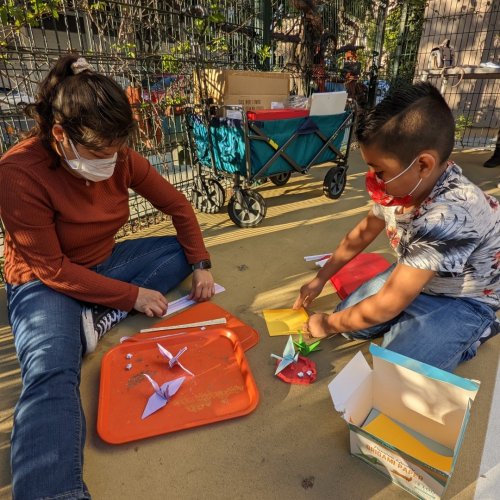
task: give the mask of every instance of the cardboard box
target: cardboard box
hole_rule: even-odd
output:
[[[257,95],[228,95],[224,96],[224,104],[229,105],[237,105],[242,106],[245,111],[251,110],[255,110],[272,109],[272,103],[279,102],[284,102],[287,96],[273,95]]]
[[[453,471],[469,417],[470,407],[479,388],[479,382],[463,378],[417,361],[372,344],[369,349],[373,357],[373,370],[359,351],[328,386],[336,410],[340,412],[349,425],[351,453],[391,479],[396,484],[418,498],[425,499],[439,499],[444,493]]]
[[[195,87],[198,100],[204,94],[201,90],[206,84],[206,91],[216,104],[241,104],[247,109],[262,109],[271,108],[271,102],[286,102],[290,89],[290,73],[284,73],[231,70],[223,69],[206,69],[201,72],[201,83],[195,73]]]

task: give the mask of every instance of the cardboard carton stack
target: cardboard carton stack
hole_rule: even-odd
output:
[[[245,111],[252,110],[269,109],[277,107],[283,107],[289,97],[290,73],[264,72],[218,69],[206,69],[201,72],[201,83],[195,74],[195,86],[199,98],[205,94],[199,90],[205,86],[209,97],[213,98],[215,103],[221,105],[241,105]]]

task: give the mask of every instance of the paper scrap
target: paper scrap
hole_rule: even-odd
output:
[[[393,420],[380,412],[371,422],[362,427],[363,429],[418,460],[427,464],[443,472],[450,472],[452,465],[453,457],[443,455],[432,450],[415,437],[405,430]]]
[[[325,258],[327,259],[320,260],[315,262],[315,265],[318,267],[324,267],[327,262],[328,262],[329,258]]]
[[[196,301],[188,299],[189,295],[185,295],[185,296],[179,299],[169,302],[167,312],[163,317],[165,317],[188,307],[196,303]],[[215,294],[225,291],[224,287],[216,283],[214,286],[215,288]]]
[[[263,310],[264,319],[265,319],[270,336],[286,335],[295,334],[303,328],[304,323],[306,323],[308,319],[308,315],[304,308],[298,309],[269,309]]]
[[[325,254],[312,255],[308,256],[304,256],[304,260],[307,262],[314,261],[322,260],[326,260],[333,254],[329,253],[323,253]]]

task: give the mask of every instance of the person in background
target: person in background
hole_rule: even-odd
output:
[[[367,247],[384,229],[397,256],[397,263],[364,284],[338,305],[334,314],[312,314],[304,328],[314,339],[342,333],[349,338],[368,339],[384,335],[383,346],[398,353],[448,371],[453,371],[459,363],[475,356],[479,346],[500,332],[500,322],[495,318],[500,306],[500,207],[498,201],[485,193],[464,176],[459,166],[449,160],[454,144],[455,125],[451,111],[438,90],[429,83],[419,83],[392,91],[377,107],[360,116],[356,131],[363,159],[367,163],[366,186],[373,203],[368,215],[346,235],[325,265],[311,281],[302,286],[293,307],[309,306],[320,293],[328,279]]]
[[[5,227],[5,272],[9,317],[21,370],[23,387],[15,412],[11,453],[13,499],[56,498],[84,499],[91,498],[82,476],[83,453],[86,429],[79,389],[82,355],[93,351],[102,335],[134,310],[151,317],[160,317],[168,311],[168,303],[164,295],[192,273],[191,298],[198,302],[208,300],[214,295],[214,282],[210,269],[211,265],[198,223],[190,203],[141,156],[126,145],[137,125],[125,92],[111,79],[95,72],[85,59],[74,55],[65,55],[58,60],[40,85],[37,100],[30,111],[36,122],[28,137],[10,149],[0,160],[0,215]],[[177,236],[143,238],[115,243],[115,235],[129,219],[129,188],[149,200],[153,206],[171,217]]]
[[[500,166],[500,128],[498,132],[497,139],[495,149],[492,156],[487,160],[484,162],[483,166],[487,168],[492,168]],[[500,184],[497,186],[500,187]]]

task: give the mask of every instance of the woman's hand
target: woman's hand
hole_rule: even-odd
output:
[[[192,286],[191,291],[188,298],[197,302],[201,302],[210,300],[215,293],[214,279],[210,271],[205,269],[196,269],[193,271],[192,282]]]
[[[153,290],[139,287],[138,295],[134,305],[134,309],[145,314],[147,317],[162,317],[167,312],[168,302],[161,292]]]
[[[321,292],[325,284],[323,280],[318,277],[316,277],[308,283],[302,286],[300,289],[299,295],[294,304],[292,309],[298,309],[301,307],[308,307],[313,301]]]

